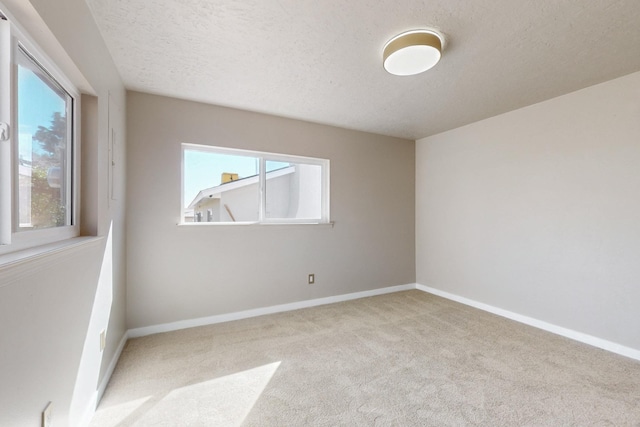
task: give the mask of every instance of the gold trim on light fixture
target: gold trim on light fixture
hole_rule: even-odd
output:
[[[383,65],[386,71],[392,74],[402,76],[418,74],[422,72],[426,71],[436,65],[441,56],[443,41],[442,36],[436,32],[431,30],[413,30],[401,34],[388,41],[383,50]]]

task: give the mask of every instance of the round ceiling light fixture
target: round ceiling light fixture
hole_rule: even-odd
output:
[[[440,59],[443,45],[443,36],[432,30],[413,30],[398,35],[387,42],[383,50],[383,65],[386,71],[392,74],[400,76],[405,76],[418,74],[428,70],[437,64]]]

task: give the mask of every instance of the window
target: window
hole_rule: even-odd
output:
[[[0,13],[0,132],[0,254],[69,238],[79,235],[76,217],[77,200],[75,193],[75,128],[78,96],[76,90],[51,62],[16,24]]]
[[[187,144],[183,144],[182,209],[182,223],[329,223],[329,160],[321,159]]]

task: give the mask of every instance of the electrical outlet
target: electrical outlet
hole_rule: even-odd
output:
[[[52,427],[52,402],[49,402],[45,408],[42,413],[42,427]]]
[[[100,351],[102,351],[105,349],[106,345],[106,330],[103,329],[100,333]]]
[[[308,284],[314,284],[315,282],[315,274],[309,274],[308,277]]]

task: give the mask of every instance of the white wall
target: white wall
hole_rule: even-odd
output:
[[[128,91],[127,98],[128,128],[128,177],[127,320],[129,329],[146,326],[415,282],[414,142],[293,120]],[[331,163],[331,217],[336,225],[248,226],[178,226],[181,204],[181,142],[213,145],[330,159]],[[307,285],[308,273],[315,273],[316,285]]]
[[[640,350],[640,167],[640,72],[418,141],[416,151],[416,265],[418,283]]]
[[[100,268],[102,246],[101,241],[42,260],[32,261],[27,265],[0,270],[0,370],[1,374],[0,391],[0,426],[40,426],[40,415],[48,401],[53,401],[54,418],[56,425],[69,425],[69,413],[95,291]]]
[[[83,233],[104,237],[92,243],[36,260],[32,259],[21,265],[0,266],[0,426],[41,426],[41,412],[49,401],[53,401],[53,422],[55,426],[78,425],[90,408],[98,387],[125,331],[124,282],[124,197],[117,201],[108,201],[108,136],[112,128],[119,136],[121,154],[125,148],[124,116],[125,94],[123,85],[84,0],[0,0],[7,8],[70,76],[89,97],[83,96],[87,115],[83,118],[81,176],[81,226]],[[116,184],[121,195],[124,191],[124,157],[123,153],[116,171]],[[108,329],[106,350],[101,354],[98,346],[99,330]]]

